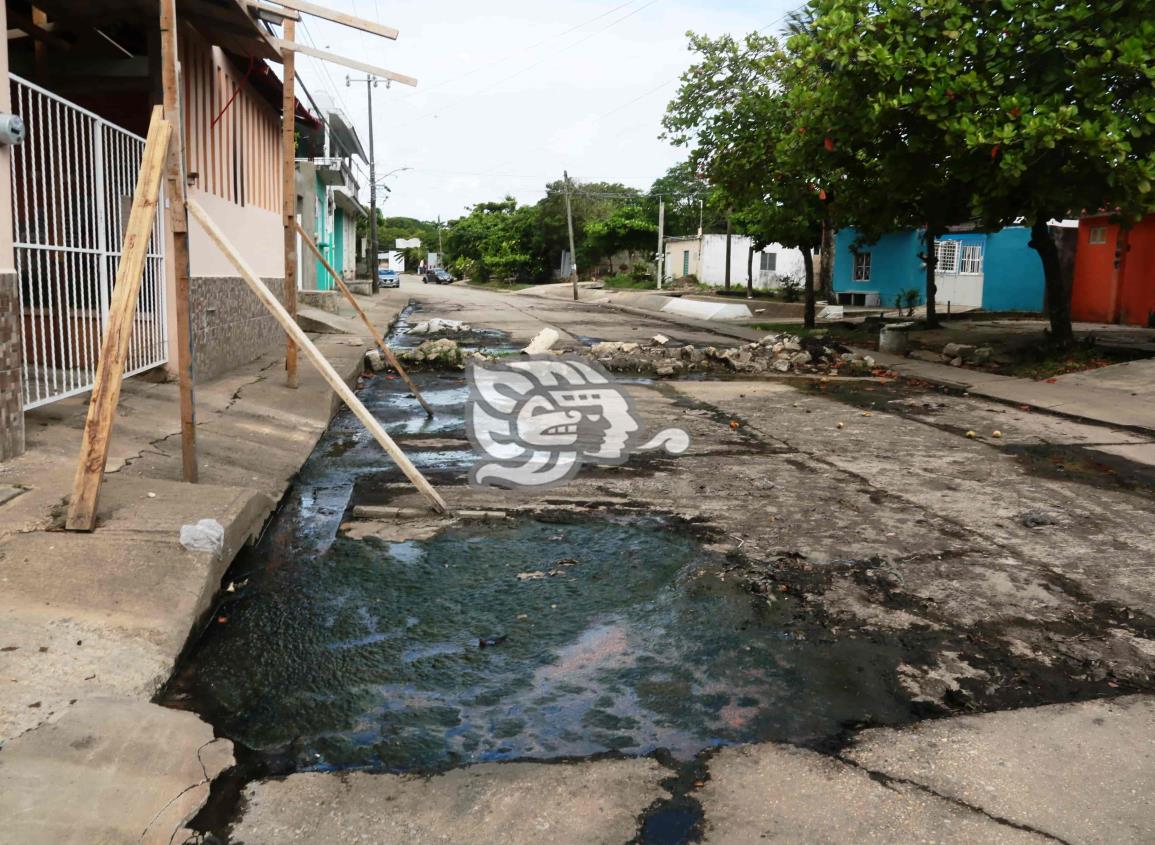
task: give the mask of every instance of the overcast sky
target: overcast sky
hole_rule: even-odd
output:
[[[799,0],[723,0],[420,0],[324,0],[324,5],[396,27],[401,35],[395,43],[305,15],[296,40],[418,78],[418,88],[379,85],[373,96],[378,177],[398,168],[412,168],[389,177],[384,214],[449,219],[462,214],[468,205],[510,194],[526,204],[542,197],[544,184],[568,169],[572,178],[616,181],[643,189],[686,154],[658,139],[661,116],[692,56],[686,49],[685,31],[740,35],[769,26],[777,32],[784,16]],[[311,92],[328,91],[354,121],[367,149],[368,133],[365,84],[346,87],[346,68],[298,56],[298,72]]]

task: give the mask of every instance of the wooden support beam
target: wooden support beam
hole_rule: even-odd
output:
[[[153,110],[141,166],[123,243],[88,411],[66,524],[68,530],[91,531],[95,526],[97,502],[106,464],[112,425],[115,417],[144,268],[145,259],[156,216],[161,182],[172,126],[164,117],[162,106],[156,106]]]
[[[165,173],[167,189],[168,217],[173,237],[173,262],[175,282],[177,369],[179,387],[182,477],[186,482],[196,483],[199,476],[197,460],[195,404],[195,383],[190,310],[190,265],[187,209],[185,205],[186,187],[181,108],[177,21],[174,0],[160,0],[161,70],[165,116],[173,128],[174,135],[169,147]]]
[[[238,272],[249,287],[278,321],[284,330],[307,355],[330,386],[357,417],[429,503],[435,512],[444,513],[447,509],[446,503],[383,428],[303,331],[281,303],[270,291],[234,247],[216,224],[196,201],[189,199],[188,204],[189,212]]]
[[[284,259],[284,296],[286,309],[295,320],[297,312],[297,246],[296,242],[295,131],[296,102],[295,91],[295,54],[290,50],[283,50],[282,149],[282,184],[283,196],[282,211]],[[295,389],[298,385],[297,348],[288,334],[286,340],[286,374],[288,387]],[[291,40],[295,31],[295,21],[286,20],[284,26],[285,35]]]
[[[414,397],[426,412],[428,417],[433,417],[434,413],[410,377],[375,326],[374,326],[340,276],[331,265],[305,230],[297,223],[296,228],[303,242],[323,265],[335,283],[369,330],[379,348],[391,367],[400,375]]]
[[[329,9],[303,0],[271,0],[276,4],[285,8],[308,14],[387,38],[395,41],[399,34],[398,30],[372,21]],[[249,4],[263,6],[264,4]]]
[[[418,84],[415,78],[394,72],[369,64],[354,60],[337,54],[296,43],[289,39],[273,39],[276,46],[285,56],[289,51],[305,54],[326,61],[352,68],[380,78],[390,80],[413,87]],[[289,35],[289,31],[287,27],[284,34]]]

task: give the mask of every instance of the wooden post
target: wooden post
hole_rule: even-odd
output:
[[[91,531],[95,525],[97,501],[104,474],[112,425],[115,416],[137,304],[147,250],[156,218],[160,189],[172,127],[164,118],[162,106],[154,107],[114,285],[108,319],[94,381],[66,525],[69,530]]]
[[[188,200],[188,208],[193,218],[197,220],[211,239],[239,272],[252,291],[270,311],[293,342],[304,351],[330,386],[352,411],[429,503],[436,512],[443,513],[448,509],[446,503],[381,426],[297,324],[294,318],[261,281],[213,221],[195,200]]]
[[[316,245],[300,224],[296,223],[297,231],[303,242],[323,265],[335,283],[369,330],[379,348],[391,367],[395,369],[430,418],[435,414],[387,344],[385,340],[367,316],[340,276],[325,258]]]
[[[178,33],[176,23],[175,0],[160,0],[160,36],[163,94],[165,117],[172,130],[166,166],[168,217],[173,237],[173,261],[175,280],[175,293],[177,368],[179,382],[182,477],[186,482],[195,483],[198,479],[196,451],[194,368],[189,307],[190,299],[190,268],[183,143],[178,44]]]
[[[296,100],[295,95],[295,52],[283,46],[282,149],[283,175],[284,279],[284,297],[286,310],[295,321],[297,312],[296,265],[296,248],[295,129]],[[297,347],[291,338],[287,335],[286,366],[287,386],[295,389],[298,385],[297,362]],[[295,22],[287,18],[284,22],[284,40],[291,43],[295,34]]]

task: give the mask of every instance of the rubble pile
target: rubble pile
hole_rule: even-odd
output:
[[[941,355],[942,362],[958,367],[964,364],[977,365],[985,364],[991,362],[992,352],[991,347],[956,343],[947,343],[943,348]]]
[[[432,367],[449,367],[462,368],[464,364],[464,354],[456,341],[446,338],[425,341],[415,348],[399,350],[397,354],[398,359],[405,363],[426,365]]]
[[[593,345],[589,353],[609,371],[628,372],[666,377],[695,372],[708,373],[786,374],[839,373],[850,375],[868,375],[875,369],[875,361],[871,356],[851,351],[822,335],[803,338],[788,334],[769,334],[761,340],[730,348],[683,346],[673,345],[662,334],[646,345],[633,342],[602,342]]]
[[[406,335],[469,334],[473,328],[468,324],[460,321],[440,318],[433,318],[427,321],[418,322],[404,331]]]

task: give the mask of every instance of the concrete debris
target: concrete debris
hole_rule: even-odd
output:
[[[380,372],[386,368],[387,363],[383,354],[379,349],[374,348],[365,353],[365,366],[375,372]]]
[[[672,345],[665,336],[657,336],[651,345],[607,341],[595,344],[588,350],[595,359],[610,371],[649,374],[659,377],[672,377],[688,373],[703,372],[759,374],[775,373],[869,375],[875,373],[876,363],[872,356],[848,350],[820,333],[804,338],[786,334],[770,334],[758,341],[728,348]]]
[[[662,334],[656,334],[652,339],[653,343],[659,346],[667,346],[670,342],[670,338]]]
[[[841,320],[845,318],[844,306],[838,305],[829,305],[822,309],[817,316],[819,320]]]
[[[443,334],[463,334],[468,333],[473,329],[470,325],[460,321],[438,318],[434,318],[427,321],[422,321],[409,328],[405,333],[412,335]]]
[[[984,346],[980,347],[972,344],[948,343],[942,349],[940,360],[949,363],[953,366],[961,366],[965,364],[987,364],[991,359],[993,351],[990,347]]]
[[[221,523],[214,519],[201,519],[195,524],[187,524],[182,526],[180,530],[180,543],[186,550],[206,552],[213,554],[218,554],[222,551],[225,531]]]
[[[464,366],[464,356],[456,341],[446,338],[436,340],[426,341],[416,348],[403,350],[398,354],[398,358],[408,363],[415,364],[426,364],[432,366],[450,366],[460,368]]]
[[[560,339],[560,333],[555,329],[551,327],[545,327],[540,331],[522,351],[524,354],[531,355],[543,354],[549,351]]]

